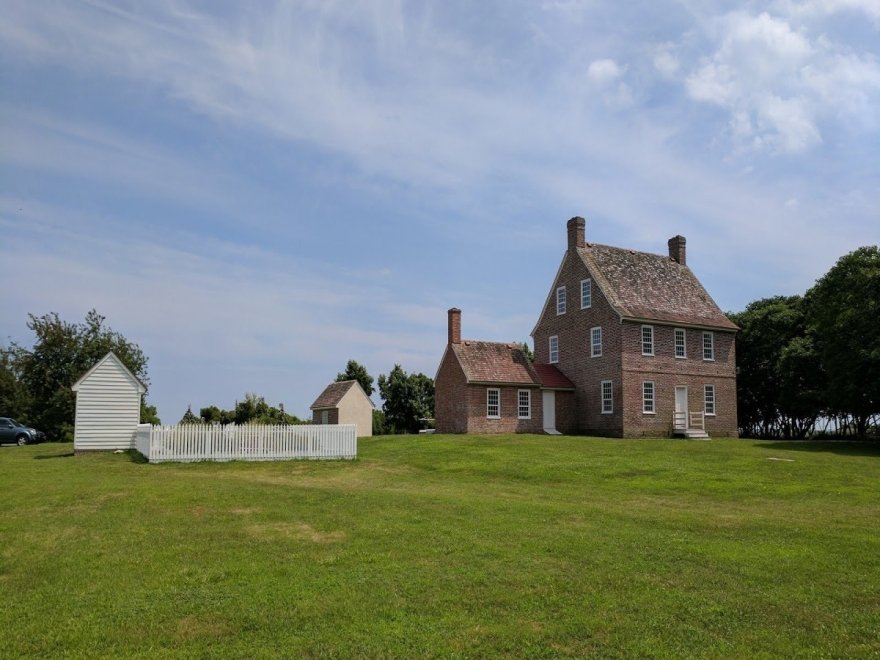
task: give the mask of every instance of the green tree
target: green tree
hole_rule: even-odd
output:
[[[809,331],[827,375],[825,398],[832,412],[852,416],[857,435],[865,437],[871,416],[880,413],[880,247],[867,245],[844,256],[808,291],[806,297]]]
[[[200,416],[198,417],[193,413],[190,405],[178,424],[201,424],[205,422]]]
[[[388,376],[380,375],[378,381],[380,395],[384,401],[383,408],[388,432],[401,432],[415,433],[422,427],[421,419],[433,417],[434,403],[434,387],[433,380],[421,373],[408,375],[399,365],[395,365]]]
[[[0,347],[0,415],[14,418],[21,423],[30,424],[30,416],[31,402],[29,394],[23,383],[20,367],[19,352],[14,348]]]
[[[200,408],[199,420],[211,424],[227,424],[231,423],[242,424],[299,424],[304,423],[294,415],[290,415],[285,412],[281,403],[278,407],[271,406],[266,403],[265,398],[254,393],[246,393],[243,400],[237,402],[232,410],[222,410],[216,405]]]
[[[357,380],[363,389],[367,396],[371,396],[375,390],[373,386],[374,378],[370,376],[365,367],[354,360],[349,360],[346,367],[345,371],[337,374],[336,382],[352,380]]]
[[[534,356],[533,352],[529,346],[528,342],[524,342],[522,345],[522,350],[525,357],[529,363],[534,363]]]
[[[78,324],[63,321],[56,312],[41,316],[29,315],[27,326],[35,335],[34,347],[28,350],[16,344],[12,346],[15,356],[15,368],[20,375],[20,382],[26,391],[30,404],[28,419],[35,426],[46,432],[48,439],[72,441],[75,409],[75,396],[70,386],[108,352],[113,351],[132,373],[148,387],[147,359],[140,347],[103,324],[106,319],[93,309],[86,315],[84,323]]]

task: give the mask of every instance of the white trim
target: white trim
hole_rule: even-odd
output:
[[[704,361],[715,361],[714,338],[714,332],[710,331],[703,331],[702,336],[702,353]],[[711,356],[706,357],[707,347]],[[709,337],[709,343],[708,348],[705,340]]]
[[[565,314],[567,309],[567,297],[566,288],[564,285],[556,288],[556,314],[557,316]]]
[[[654,356],[654,326],[645,324],[647,325],[641,325],[640,335],[641,353],[644,356]],[[646,330],[650,330],[650,352],[645,351],[646,342],[645,335]]]
[[[604,380],[600,382],[600,406],[601,414],[613,414],[613,382],[610,380]],[[609,387],[609,398],[606,400],[605,396],[605,386],[607,383]],[[609,407],[607,411],[605,408],[605,404],[607,400]]]
[[[111,350],[94,365],[81,377],[71,386],[72,391],[77,392],[81,384],[106,361],[110,359],[115,362],[121,367],[125,374],[136,386],[140,394],[146,393],[146,387],[125,365]]]
[[[592,278],[586,278],[580,281],[580,309],[589,309],[592,305]],[[584,293],[585,283],[589,292],[589,301],[587,305],[584,305]]]
[[[517,393],[517,418],[526,420],[531,419],[531,390],[525,389],[520,389]],[[522,410],[523,406],[522,397],[524,393],[526,396],[526,402],[525,406],[526,410],[526,415],[522,415]]]
[[[656,415],[656,386],[654,381],[642,381],[643,408],[642,410],[643,414]],[[647,388],[650,384],[650,405],[651,409],[649,410],[646,404],[649,400]]]
[[[704,412],[706,416],[716,416],[717,404],[717,392],[714,384],[704,384]],[[711,406],[712,412],[709,412],[710,404],[710,399],[708,395],[710,388],[712,393],[711,400]]]
[[[559,346],[558,335],[551,335],[548,340],[549,344],[548,348],[549,350],[548,360],[550,364],[557,364],[559,361]],[[554,357],[554,339],[555,341],[555,360]]]
[[[678,359],[687,359],[687,333],[685,328],[676,327],[674,328],[673,345],[674,358]],[[683,354],[678,356],[678,351],[677,336],[680,331],[682,334],[682,344]]]
[[[601,357],[603,353],[603,334],[601,326],[596,326],[590,329],[590,354],[591,358]],[[598,329],[598,352],[595,352],[594,337],[594,332]]]
[[[486,419],[500,419],[501,415],[501,392],[500,388],[496,388],[488,387],[486,395]],[[492,392],[494,392],[497,397],[495,405],[496,411],[495,415],[490,414],[490,406],[492,405],[489,399]]]

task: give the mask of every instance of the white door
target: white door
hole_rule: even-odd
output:
[[[676,429],[686,429],[688,425],[688,388],[685,386],[676,386],[675,391],[675,412],[674,425]]]
[[[543,407],[543,429],[555,429],[555,392],[551,390],[544,390],[542,399]]]

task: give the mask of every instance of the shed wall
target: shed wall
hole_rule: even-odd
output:
[[[76,395],[74,449],[83,451],[126,449],[133,448],[135,435],[140,416],[140,394],[138,385],[133,382],[122,365],[112,359],[106,359],[85,379],[80,382]]]

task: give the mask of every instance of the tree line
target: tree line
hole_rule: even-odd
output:
[[[819,432],[863,438],[880,435],[880,271],[880,249],[876,246],[865,246],[845,255],[803,295],[770,297],[752,302],[741,312],[728,315],[741,329],[736,342],[737,362],[738,416],[741,436],[765,438],[804,438]]]

